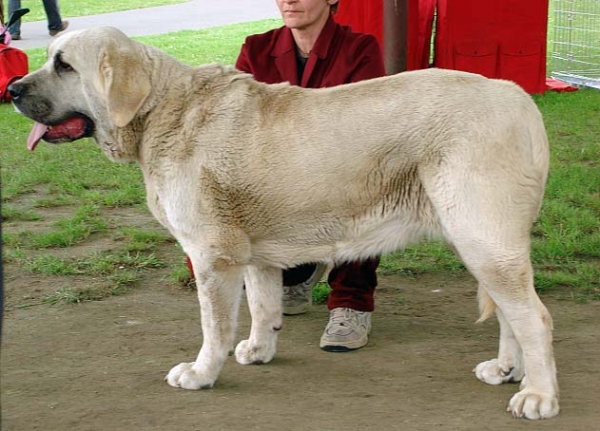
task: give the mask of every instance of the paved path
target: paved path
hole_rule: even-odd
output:
[[[275,1],[271,0],[192,0],[179,4],[73,18],[67,16],[63,16],[70,24],[67,31],[109,25],[119,28],[130,36],[140,36],[165,33],[190,29],[199,29],[235,23],[280,17]],[[27,14],[23,20],[21,30],[22,40],[12,42],[13,46],[23,49],[42,47],[47,47],[53,38],[48,36],[47,21],[27,22]]]

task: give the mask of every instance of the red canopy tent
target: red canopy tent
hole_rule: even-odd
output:
[[[430,67],[430,50],[434,16],[437,7],[437,21],[433,64],[437,67],[467,71],[481,74],[488,77],[513,80],[530,93],[543,93],[546,88],[546,53],[548,0],[500,0],[489,2],[473,0],[341,0],[336,17],[337,21],[351,26],[355,31],[368,32],[376,36],[383,48],[389,73]],[[394,65],[394,57],[404,56],[401,67]],[[399,45],[398,37],[405,38]]]
[[[398,1],[378,0],[341,0],[338,11],[335,17],[338,22],[351,26],[356,31],[374,34],[380,43],[383,51],[395,55],[403,56],[405,60],[402,70],[411,70],[429,67],[430,44],[436,0],[402,0]],[[397,46],[397,41],[385,40],[386,26],[389,35],[401,37],[403,44],[393,53],[393,47]],[[391,27],[405,27],[396,31],[389,31]],[[388,69],[388,73],[395,73],[401,70],[392,70]]]

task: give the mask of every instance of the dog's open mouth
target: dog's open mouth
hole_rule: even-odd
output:
[[[69,142],[86,137],[92,136],[94,126],[92,121],[87,117],[81,114],[77,114],[56,125],[47,125],[36,122],[33,127],[29,135],[27,143],[29,151],[33,151],[42,139],[50,143],[58,143]]]

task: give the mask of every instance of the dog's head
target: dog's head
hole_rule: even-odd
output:
[[[127,130],[151,92],[151,75],[146,47],[130,39],[116,28],[105,27],[63,34],[49,46],[47,60],[43,67],[9,86],[9,92],[18,111],[37,122],[28,138],[28,149],[33,150],[41,139],[51,143],[69,142],[86,137],[93,137],[108,156],[116,160],[131,160],[137,157],[137,150],[124,145],[124,137],[132,135]]]

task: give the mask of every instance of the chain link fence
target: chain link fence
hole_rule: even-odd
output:
[[[551,62],[552,78],[565,82],[571,85],[596,88],[600,89],[600,0],[552,0],[554,9],[552,55]]]

